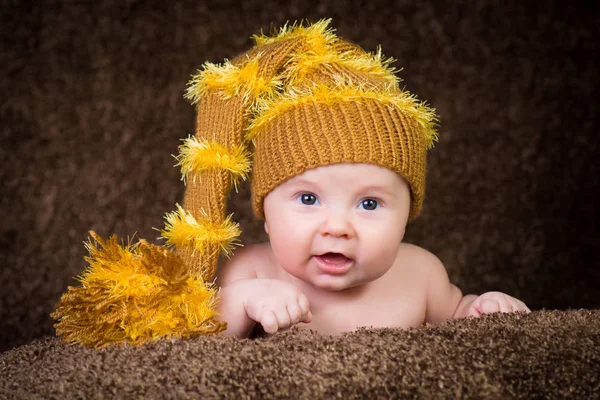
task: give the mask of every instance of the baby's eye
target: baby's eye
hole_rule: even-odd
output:
[[[379,206],[379,204],[377,200],[371,199],[366,199],[362,201],[360,206],[364,209],[367,210],[374,210],[378,208]]]
[[[303,193],[298,196],[298,199],[302,204],[307,205],[313,205],[317,203],[317,199],[316,198],[313,194],[307,193]]]

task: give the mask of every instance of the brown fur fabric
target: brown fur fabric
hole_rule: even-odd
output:
[[[7,397],[73,397],[116,396],[177,397],[177,393],[236,394],[303,397],[320,396],[390,397],[414,394],[436,397],[537,397],[569,397],[571,388],[579,398],[598,397],[598,367],[598,313],[600,294],[598,193],[600,186],[598,93],[600,16],[595,2],[563,2],[483,1],[414,2],[377,0],[264,2],[266,1],[100,2],[3,2],[0,11],[0,212],[0,350],[14,349],[0,355],[0,384]],[[59,296],[83,269],[84,241],[90,228],[102,235],[137,236],[153,241],[165,213],[182,200],[184,187],[172,156],[183,138],[194,132],[194,109],[182,98],[186,82],[203,61],[221,62],[250,47],[249,35],[291,19],[332,17],[337,34],[373,52],[380,43],[385,55],[396,57],[407,89],[430,102],[441,116],[440,141],[429,157],[426,197],[422,215],[408,227],[407,240],[438,254],[453,280],[468,294],[497,289],[523,299],[535,312],[528,316],[491,316],[478,321],[456,321],[416,330],[361,331],[338,338],[303,336],[292,332],[251,342],[208,337],[190,341],[163,341],[140,349],[118,348],[97,352],[57,343],[49,317]],[[261,223],[252,216],[246,187],[231,196],[230,208],[241,223],[245,242],[265,240]],[[542,311],[583,308],[589,311]]]
[[[528,315],[491,314],[480,319],[454,320],[440,325],[408,330],[393,329],[361,330],[338,337],[324,336],[295,329],[263,339],[241,340],[225,337],[202,337],[191,340],[162,340],[143,347],[114,347],[98,351],[61,343],[55,338],[41,339],[0,355],[0,371],[5,379],[0,385],[0,395],[19,398],[220,398],[243,399],[257,398],[354,399],[419,398],[484,398],[499,399],[566,398],[588,399],[600,397],[600,311],[537,311]]]

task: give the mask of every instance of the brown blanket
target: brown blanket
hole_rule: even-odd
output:
[[[600,13],[596,2],[545,1],[542,9],[537,2],[511,1],[336,1],[332,0],[227,2],[222,0],[162,2],[68,2],[50,0],[42,2],[3,2],[0,11],[0,352],[0,398],[172,397],[199,393],[212,397],[392,397],[412,394],[424,397],[551,397],[598,398],[600,279],[599,197],[600,187],[600,114],[598,110],[600,67],[594,56],[600,52]],[[441,116],[440,140],[430,155],[424,213],[408,227],[406,240],[430,250],[442,260],[452,280],[467,294],[499,289],[523,300],[535,311],[529,315],[497,315],[410,330],[362,331],[333,339],[293,331],[268,338],[243,341],[215,337],[157,342],[142,348],[113,348],[97,351],[62,344],[55,339],[50,314],[60,296],[82,270],[88,229],[106,237],[114,233],[125,239],[135,233],[152,242],[163,225],[163,215],[182,199],[184,187],[172,156],[183,138],[194,132],[194,109],[183,97],[187,80],[204,61],[220,62],[249,48],[252,33],[304,17],[313,21],[330,16],[339,35],[373,52],[380,43],[384,54],[396,58],[407,89],[431,103]],[[247,186],[231,196],[230,209],[243,230],[243,242],[265,240],[261,223],[252,217]]]
[[[297,329],[260,339],[242,340],[222,336],[202,337],[191,340],[162,340],[139,348],[127,346],[93,350],[61,343],[55,338],[41,339],[0,355],[0,394],[10,398],[229,398],[233,399],[256,398],[359,398],[366,399],[389,398],[523,398],[570,398],[585,399],[600,398],[600,311],[538,311],[528,315],[493,314],[479,319],[456,320],[411,330],[391,329],[364,329],[338,337],[324,336]]]

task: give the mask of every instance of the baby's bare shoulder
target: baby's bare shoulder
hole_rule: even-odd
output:
[[[397,260],[398,260],[398,264],[403,266],[403,269],[408,269],[413,273],[417,273],[420,275],[429,276],[442,274],[446,274],[445,269],[439,258],[429,251],[419,246],[407,243],[403,243],[400,247]]]
[[[252,261],[266,257],[270,254],[271,250],[270,245],[267,241],[263,243],[257,243],[245,245],[237,250],[232,258],[232,259],[236,258],[238,261],[236,262],[245,262]]]
[[[269,243],[252,244],[236,249],[230,259],[224,261],[219,267],[217,274],[217,285],[222,286],[238,280],[243,279],[256,278],[263,274],[262,271],[270,258],[270,247]]]

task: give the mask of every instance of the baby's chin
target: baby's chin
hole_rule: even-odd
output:
[[[316,276],[307,276],[307,274],[298,274],[292,269],[286,269],[284,266],[283,268],[287,273],[298,281],[302,285],[306,285],[317,291],[334,292],[340,292],[353,287],[360,285],[360,283],[349,282],[348,276],[322,276],[324,275]]]
[[[366,286],[381,276],[364,276],[357,270],[353,268],[345,274],[341,275],[332,275],[323,273],[317,270],[308,271],[301,268],[286,268],[286,264],[280,264],[281,268],[288,274],[304,284],[309,286],[316,291],[331,292],[335,292],[339,293],[344,292],[359,291]],[[298,271],[302,271],[300,274]]]
[[[369,280],[364,281],[362,280],[357,280],[353,277],[349,276],[319,276],[319,277],[308,282],[314,289],[329,292],[337,292],[337,293],[354,291],[359,290],[371,281]]]

